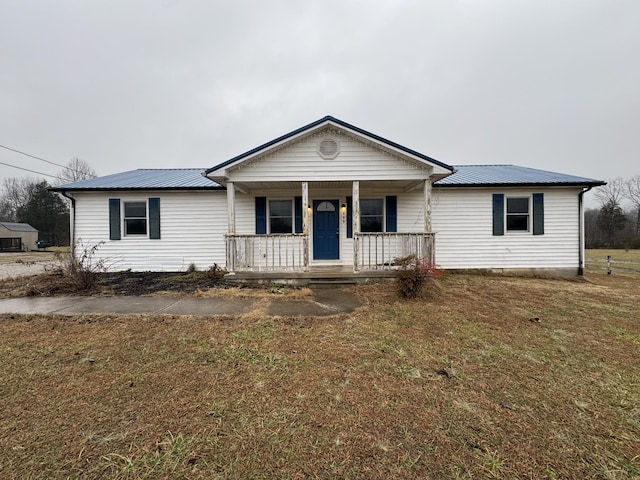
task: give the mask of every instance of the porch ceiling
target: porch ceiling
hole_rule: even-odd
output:
[[[248,182],[236,183],[235,185],[238,190],[245,193],[252,194],[258,192],[272,190],[301,190],[302,186],[302,181],[297,182],[289,181],[284,181],[280,182]],[[391,188],[389,189],[408,191],[422,187],[423,181],[407,180],[388,180],[386,181],[360,181],[360,189]],[[309,191],[318,190],[343,190],[350,191],[352,187],[352,181],[319,181],[321,182],[308,181]]]

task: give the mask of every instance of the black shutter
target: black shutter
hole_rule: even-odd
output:
[[[148,202],[149,208],[149,239],[160,239],[160,198],[149,198]]]
[[[255,197],[255,214],[256,230],[256,234],[266,234],[267,230],[266,197]]]
[[[351,195],[346,198],[346,203],[347,211],[346,215],[347,229],[347,238],[353,238],[353,201]]]
[[[302,196],[297,196],[294,201],[295,229],[295,233],[302,233],[303,229],[302,214],[303,216],[302,201]]]
[[[110,240],[121,240],[121,231],[120,208],[120,199],[109,199],[109,220]]]
[[[543,193],[535,193],[532,195],[533,199],[533,235],[540,235],[544,234],[544,206]]]
[[[493,194],[493,235],[495,236],[504,235],[504,194]]]
[[[386,196],[386,232],[397,232],[397,196]]]

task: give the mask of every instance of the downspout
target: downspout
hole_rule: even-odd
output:
[[[71,196],[67,195],[65,191],[60,191],[61,195],[62,195],[71,201],[71,210],[72,214],[70,216],[70,252],[73,258],[74,257],[75,243],[75,218],[76,214],[75,203],[75,198]]]
[[[583,198],[584,194],[591,190],[594,186],[588,186],[580,192],[578,197],[579,223],[579,234],[578,238],[579,242],[579,257],[578,276],[584,276],[584,237],[585,237],[584,233],[583,217],[584,219],[583,206]]]

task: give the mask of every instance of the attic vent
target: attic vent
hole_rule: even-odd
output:
[[[339,153],[339,145],[337,141],[333,139],[323,139],[318,146],[318,152],[321,157],[325,159],[334,159]]]

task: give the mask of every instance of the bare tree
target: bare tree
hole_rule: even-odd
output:
[[[625,180],[621,177],[617,177],[612,179],[609,179],[605,185],[599,187],[595,192],[595,196],[602,206],[614,204],[617,205],[621,205],[622,200],[625,198],[626,188]]]
[[[32,192],[39,182],[31,177],[24,177],[22,178],[6,178],[3,180],[2,191],[0,195],[0,219],[13,222],[18,221],[18,211],[29,201]]]
[[[635,234],[640,236],[640,175],[636,174],[625,182],[625,187],[624,194],[625,198],[629,200],[635,209],[636,211],[636,225]]]
[[[97,173],[89,163],[76,157],[74,157],[68,162],[63,170],[56,175],[60,179],[59,184],[73,183],[78,181],[96,177]]]

